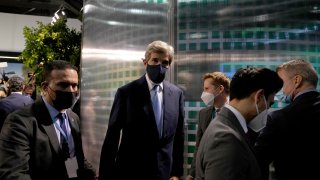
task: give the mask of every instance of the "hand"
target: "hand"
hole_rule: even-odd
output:
[[[172,178],[171,176],[169,180],[178,180],[180,179],[176,176],[172,176]]]
[[[195,178],[193,176],[189,175],[187,175],[185,179],[186,180],[194,180]]]

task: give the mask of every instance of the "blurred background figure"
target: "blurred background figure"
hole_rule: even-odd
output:
[[[33,103],[33,101],[30,97],[26,96],[24,96],[22,92],[24,88],[24,80],[21,76],[13,75],[8,81],[8,89],[9,93],[8,96],[0,100],[0,132],[2,127],[2,126],[6,117],[12,112],[16,110],[29,104]]]
[[[96,145],[97,141],[94,134],[95,134],[95,127],[94,127],[96,119],[96,113],[94,107],[94,105],[97,100],[97,94],[96,90],[92,89],[90,89],[86,91],[81,91],[81,97],[82,101],[80,109],[81,109],[80,114],[81,112],[81,122],[83,127],[85,127],[82,132],[83,136],[83,149],[88,159],[92,159],[94,158],[89,155],[94,155],[92,151],[92,146]]]

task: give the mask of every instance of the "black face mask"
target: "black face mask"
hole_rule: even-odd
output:
[[[75,92],[69,92],[57,90],[53,92],[55,92],[56,98],[53,100],[52,101],[54,106],[57,110],[61,110],[70,108],[73,104],[75,100]]]
[[[159,83],[160,83],[164,80],[167,69],[168,68],[166,68],[161,65],[147,65],[147,69],[146,69],[148,76],[153,82],[158,84]]]

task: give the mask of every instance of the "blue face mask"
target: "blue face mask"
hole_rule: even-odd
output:
[[[277,92],[276,99],[280,102],[286,104],[291,104],[292,102],[292,98],[293,100],[292,95],[285,95],[281,89],[281,91],[280,90],[278,94]]]

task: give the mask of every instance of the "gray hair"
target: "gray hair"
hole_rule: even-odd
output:
[[[17,75],[13,75],[15,76],[10,77],[8,81],[8,88],[10,92],[21,92],[23,89],[24,83],[24,79],[21,77]]]
[[[289,61],[278,66],[276,70],[277,72],[281,70],[284,70],[289,76],[290,79],[296,75],[300,75],[302,77],[303,81],[307,82],[316,87],[317,87],[318,80],[318,76],[316,71],[312,65],[312,64],[305,60],[301,59],[296,59]]]

